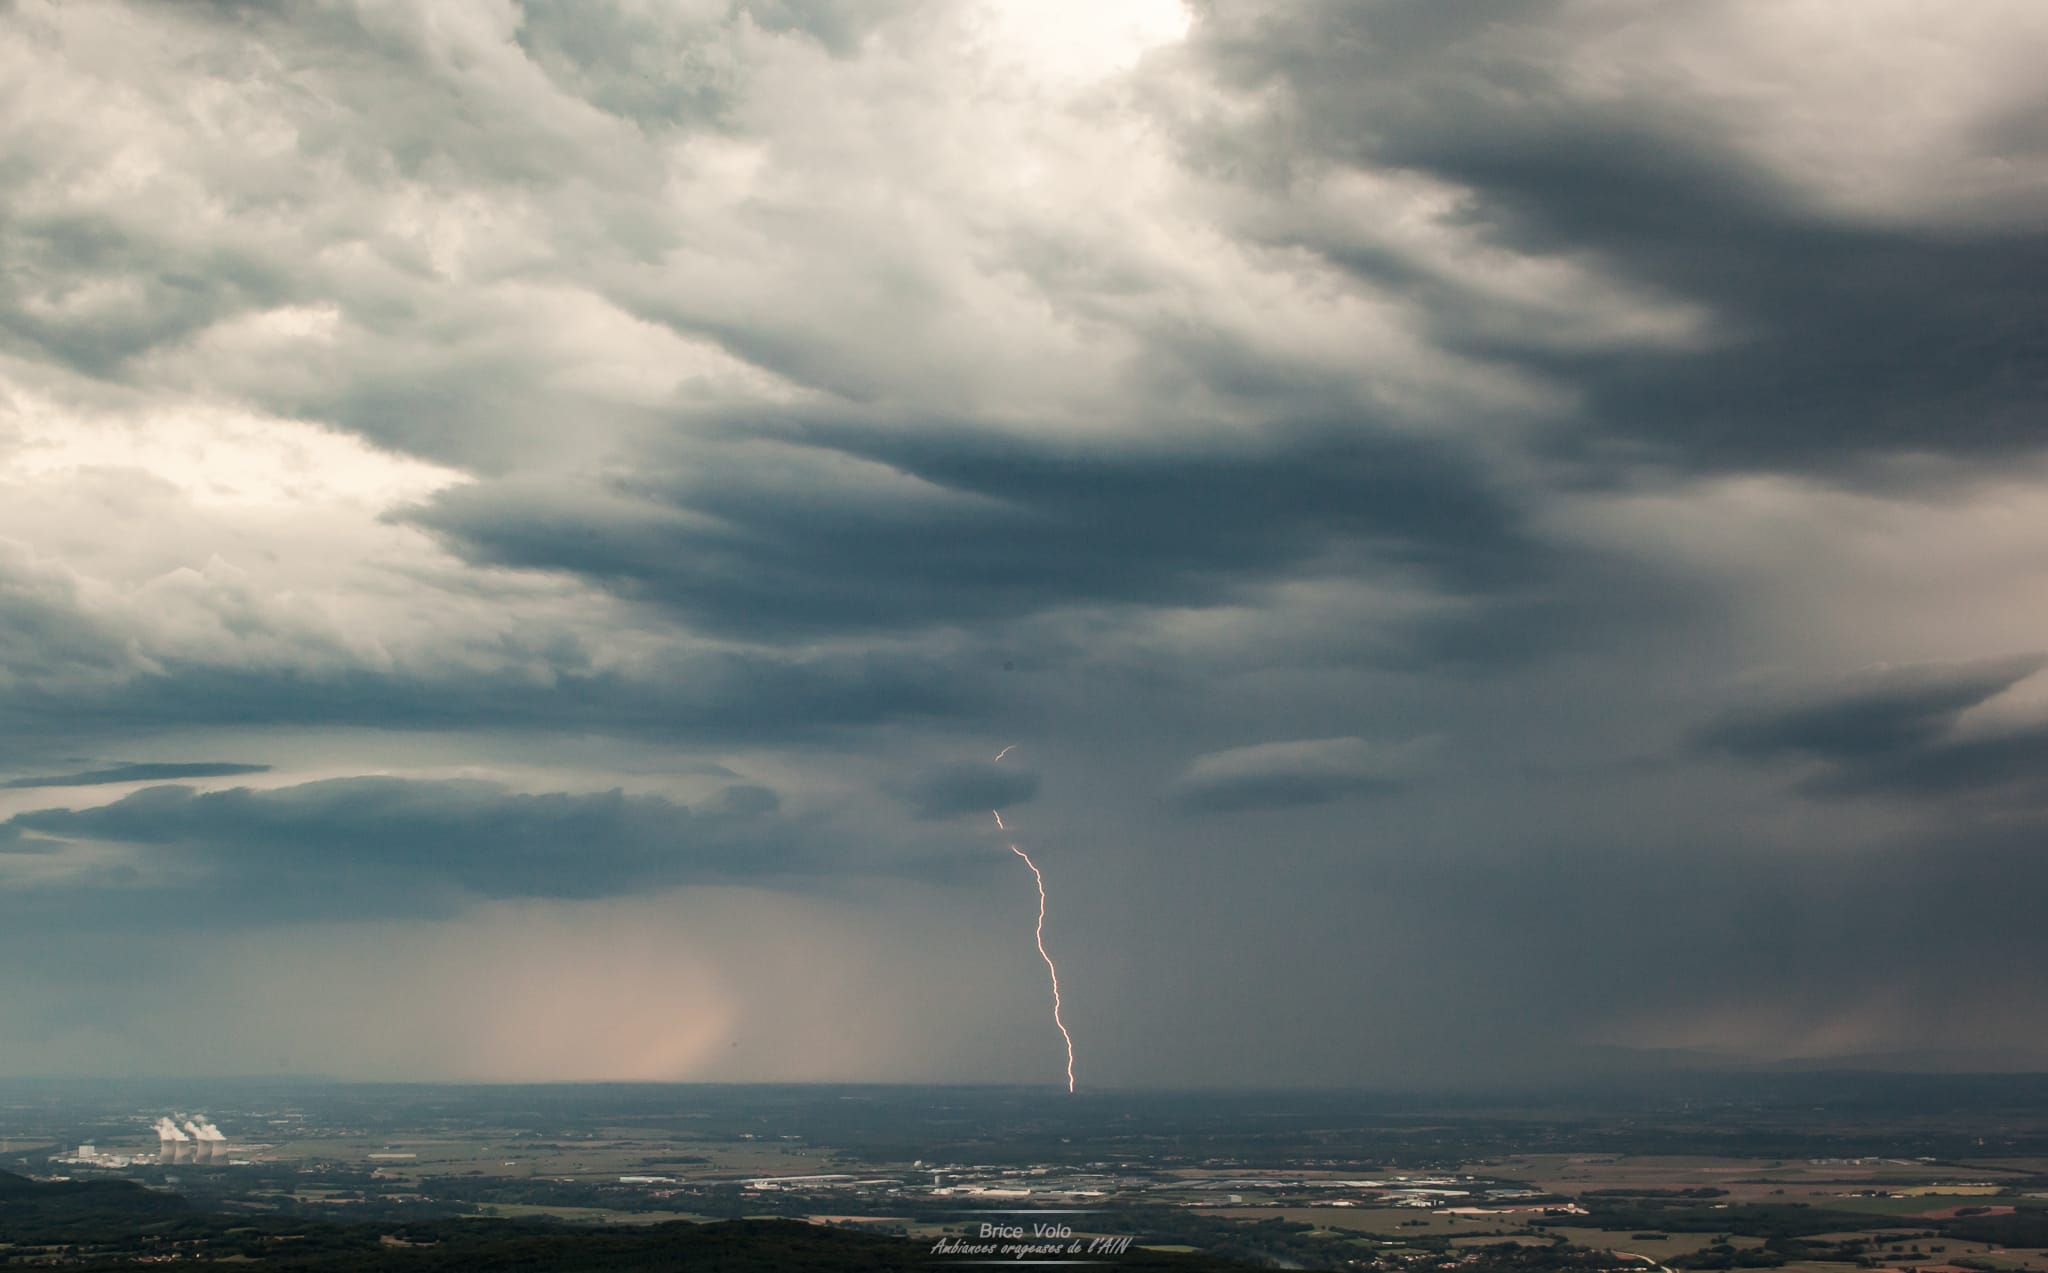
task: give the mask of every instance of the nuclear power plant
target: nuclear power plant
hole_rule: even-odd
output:
[[[228,1162],[228,1144],[225,1136],[213,1123],[199,1119],[167,1116],[158,1118],[154,1126],[159,1138],[159,1152],[157,1161],[161,1164],[183,1163],[198,1164]]]

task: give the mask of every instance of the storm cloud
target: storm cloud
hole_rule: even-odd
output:
[[[1449,11],[1422,1],[1289,0],[1269,7],[1216,6],[1195,44],[1230,83],[1263,104],[1236,128],[1200,141],[1223,162],[1286,135],[1292,142],[1237,170],[1287,199],[1393,173],[1422,174],[1458,197],[1457,225],[1503,258],[1579,264],[1604,277],[1579,321],[1630,302],[1642,318],[1664,311],[1665,348],[1613,347],[1529,320],[1528,310],[1560,303],[1552,292],[1503,308],[1404,254],[1365,218],[1318,217],[1320,199],[1282,202],[1263,218],[1275,238],[1307,247],[1371,283],[1424,288],[1443,340],[1568,379],[1585,397],[1582,425],[1561,439],[1584,460],[1612,455],[1617,444],[1684,466],[1853,472],[1885,457],[1934,453],[1985,461],[2032,453],[2048,343],[2030,302],[2048,277],[2048,243],[2040,216],[2041,88],[2018,81],[2003,42],[2042,36],[2039,13],[1997,5],[1939,36],[1954,61],[1939,70],[1883,36],[1861,45],[1860,60],[1936,78],[1956,113],[1942,122],[1892,101],[1888,116],[1910,133],[1862,127],[1856,111],[1881,108],[1845,66],[1820,72],[1813,59],[1841,46],[1840,11],[1826,4],[1711,4],[1633,24],[1594,4],[1477,4]],[[1742,94],[1717,93],[1714,73],[1688,79],[1663,74],[1695,53],[1748,77]],[[1891,37],[1914,25],[1897,9],[1884,18]]]
[[[793,1057],[869,1040],[843,1076],[1045,1081],[1029,926],[1034,896],[986,811],[1031,802],[1013,832],[1044,872],[1084,1085],[1478,1081],[1611,1049],[1725,1047],[1750,1058],[2048,1053],[2037,917],[2048,701],[2040,680],[2048,199],[2040,5],[1720,0],[1620,12],[1613,4],[1315,0],[1028,5],[1005,0],[77,5],[17,0],[0,35],[0,960],[49,972],[5,1002],[0,1074],[209,1057],[197,1026],[169,1015],[111,1049],[138,996],[278,1004],[310,948],[337,991],[374,1003],[401,948],[425,984],[465,985],[472,934],[560,974],[548,993],[630,1016],[608,953],[621,933],[705,992],[662,1020],[752,1018]],[[314,1023],[248,1025],[330,1072],[416,1078],[475,1072],[474,1039],[519,1033],[509,998],[450,1036],[424,1007],[405,1061]],[[696,1044],[634,1063],[633,1078],[753,1077]],[[613,1052],[567,1040],[517,1073],[549,1079],[613,1073]],[[54,968],[34,955],[56,930],[131,952]]]
[[[12,789],[97,785],[192,778],[235,776],[269,771],[269,765],[228,762],[142,762],[118,764],[108,768],[55,775],[40,775],[11,779],[0,785]]]
[[[1804,784],[1809,791],[1838,794],[1890,794],[1907,797],[1965,794],[2012,786],[2032,776],[2048,753],[2048,727],[1997,728],[1969,736],[1958,731],[1959,717],[2039,672],[2043,659],[2028,657],[1957,666],[1921,666],[1869,672],[1793,703],[1748,709],[1707,729],[1702,742],[1757,761],[1798,755],[1824,761],[1825,771]]]
[[[797,845],[762,826],[779,805],[773,792],[754,786],[730,786],[693,808],[656,796],[629,796],[622,791],[526,794],[480,781],[427,781],[367,777],[331,780],[263,791],[238,788],[203,793],[186,786],[151,786],[110,804],[83,810],[51,809],[19,813],[0,827],[59,840],[91,840],[148,849],[140,868],[195,867],[228,877],[230,895],[274,890],[347,906],[403,906],[405,894],[419,890],[457,892],[481,898],[541,897],[592,898],[693,880],[738,879],[789,872],[803,865]],[[365,892],[384,896],[366,903]]]
[[[446,493],[418,515],[477,561],[572,571],[673,607],[684,621],[713,632],[766,638],[1020,618],[1060,606],[1212,603],[1322,565],[1349,549],[1467,587],[1498,583],[1534,553],[1516,530],[1514,513],[1471,467],[1429,443],[1337,433],[1170,451],[1062,447],[977,434],[899,435],[843,427],[796,432],[789,451],[768,443],[753,482],[746,461],[717,478],[662,484],[642,475],[563,507],[559,495],[471,486]]]

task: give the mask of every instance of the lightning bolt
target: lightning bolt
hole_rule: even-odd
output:
[[[1021,859],[1032,872],[1038,893],[1038,910],[1035,934],[1037,949],[1048,969],[1053,999],[1053,1018],[1065,1044],[1067,1081],[1070,1094],[1075,1091],[1073,1039],[1063,1020],[1061,992],[1057,968],[1044,943],[1043,932],[1047,906],[1047,896],[1042,873],[1030,856],[1013,841],[1007,845],[1010,851]],[[996,825],[1007,835],[1009,831],[998,810],[992,810]],[[1011,744],[998,753],[995,759],[1001,761],[1018,744]]]

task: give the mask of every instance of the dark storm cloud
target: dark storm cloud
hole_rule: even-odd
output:
[[[411,515],[478,563],[574,572],[636,598],[662,602],[702,631],[769,639],[1020,618],[1066,605],[1197,605],[1228,600],[1245,587],[1321,567],[1406,567],[1453,589],[1486,589],[1536,567],[1540,551],[1522,534],[1516,510],[1466,461],[1430,442],[1331,428],[1206,449],[1109,448],[959,429],[949,433],[763,426],[768,438],[738,462],[666,477],[648,476],[577,494],[487,482],[448,490]]]
[[[2048,382],[2048,343],[2026,309],[2048,280],[2048,238],[1998,235],[1957,243],[1948,234],[1879,231],[1812,221],[1788,202],[1762,198],[1738,175],[1660,153],[1671,139],[1654,134],[1580,138],[1580,155],[1558,146],[1529,166],[1504,156],[1434,156],[1439,171],[1476,183],[1501,205],[1503,237],[1529,245],[1590,247],[1617,259],[1633,274],[1710,306],[1734,334],[1723,346],[1695,353],[1556,361],[1551,366],[1588,390],[1603,432],[1705,465],[1765,469],[1827,468],[1889,455],[1943,452],[1993,459],[2034,449],[2033,409]],[[1631,209],[1641,223],[1603,224],[1595,209]]]
[[[82,684],[17,685],[0,692],[0,721],[24,729],[99,731],[173,725],[355,725],[404,730],[489,729],[557,730],[665,738],[788,740],[891,721],[953,717],[973,711],[988,695],[968,670],[925,659],[884,653],[818,654],[790,657],[758,652],[721,652],[631,673],[593,667],[577,658],[546,666],[539,676],[523,668],[494,671],[454,665],[413,669],[340,667],[265,668],[167,660],[115,679],[98,678]]]
[[[1701,743],[1749,758],[1799,752],[1832,759],[1858,760],[1924,748],[1948,732],[1958,714],[2012,687],[2044,666],[2044,659],[2032,656],[2021,659],[1904,668],[1868,673],[1796,700],[1743,709],[1702,731]]]
[[[1586,92],[1568,77],[1574,18],[1566,5],[1297,0],[1249,15],[1219,8],[1195,32],[1207,64],[1241,87],[1279,90],[1273,114],[1247,131],[1191,136],[1189,146],[1206,164],[1271,186],[1327,166],[1424,172],[1468,190],[1458,219],[1505,248],[1597,260],[1633,282],[1706,309],[1716,333],[1700,349],[1565,353],[1500,335],[1483,312],[1428,279],[1416,262],[1303,230],[1278,235],[1317,249],[1369,281],[1428,298],[1437,339],[1481,354],[1507,358],[1571,385],[1588,406],[1570,443],[1589,456],[1608,443],[1629,443],[1625,456],[1708,467],[1845,471],[1872,457],[1933,453],[1992,459],[2036,450],[2038,405],[2048,387],[2048,327],[2038,320],[2038,298],[2048,286],[2048,237],[2035,217],[2018,227],[1926,224],[1834,212],[1739,148],[1748,135],[1676,93]],[[2044,100],[2038,84],[2026,91],[2037,120]],[[1970,139],[1991,153],[1997,137]]]
[[[1176,784],[1172,795],[1183,810],[1196,813],[1229,813],[1323,804],[1353,796],[1391,793],[1401,786],[1387,776],[1385,762],[1358,738],[1335,738],[1255,745],[1209,754],[1194,761]]]
[[[1028,801],[1038,793],[1039,775],[1019,766],[984,762],[962,762],[940,766],[920,773],[903,785],[902,796],[922,819],[937,819],[972,814],[986,819],[992,811]]]
[[[270,765],[223,762],[192,762],[186,763],[156,762],[122,764],[103,769],[64,774],[23,777],[0,783],[0,787],[13,789],[97,785],[144,781],[163,781],[187,778],[222,777],[270,771]]]
[[[274,790],[235,789],[202,794],[183,786],[153,787],[90,810],[51,809],[18,814],[3,826],[63,839],[86,839],[133,845],[168,857],[151,865],[199,866],[213,873],[222,891],[238,895],[297,894],[293,910],[320,909],[319,893],[332,887],[345,906],[381,896],[393,904],[417,889],[434,896],[593,898],[683,882],[756,879],[802,868],[805,856],[793,839],[769,817],[778,804],[772,792],[754,786],[722,794],[693,808],[662,797],[611,792],[523,794],[490,783],[366,777],[330,780]]]
[[[1702,730],[1697,740],[1702,746],[1759,762],[1793,755],[1823,762],[1825,771],[1806,780],[1804,789],[1821,794],[1893,794],[1921,797],[1975,793],[2012,786],[2036,774],[2048,754],[2048,726],[2004,730],[1979,736],[1954,737],[1958,717],[2038,672],[2048,660],[2029,656],[1956,665],[1917,666],[1863,674],[1846,683],[1784,702],[1742,709]]]

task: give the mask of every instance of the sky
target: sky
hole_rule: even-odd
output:
[[[1062,1082],[1064,1057],[1033,935],[1037,895],[991,811],[1041,867],[1080,1087],[1484,1084],[1693,1062],[2048,1068],[2048,433],[2048,92],[2038,74],[2048,6],[1856,0],[1188,0],[309,0],[302,4],[0,0],[0,1075],[325,1075],[348,1079]]]

